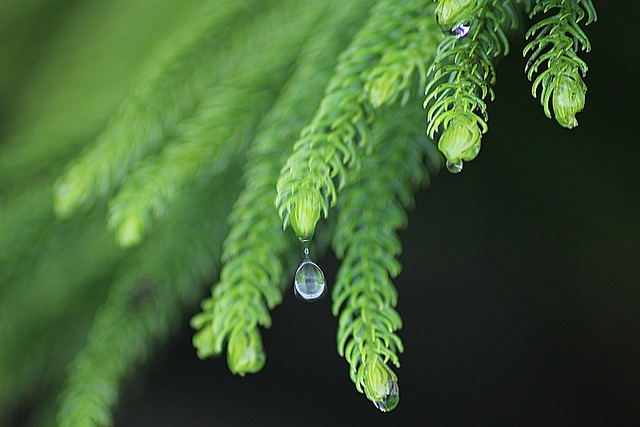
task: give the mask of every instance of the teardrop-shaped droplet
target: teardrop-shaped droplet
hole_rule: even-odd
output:
[[[447,160],[446,163],[446,167],[448,171],[454,174],[456,174],[462,171],[463,169],[463,161],[459,159],[454,162]]]
[[[458,26],[451,31],[451,35],[455,36],[458,40],[468,35],[470,31],[471,26],[467,23],[463,23]]]
[[[306,258],[300,265],[296,271],[294,281],[294,294],[300,299],[307,301],[313,301],[321,298],[324,294],[326,286],[326,282],[325,277],[321,269],[310,259]]]
[[[379,401],[375,401],[373,402],[376,408],[383,412],[387,412],[391,411],[396,408],[399,402],[399,387],[397,381],[389,378],[388,393]]]

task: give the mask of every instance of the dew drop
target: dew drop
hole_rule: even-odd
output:
[[[297,236],[299,241],[300,241],[306,248],[311,241],[311,238],[307,236],[303,237],[304,236]]]
[[[374,406],[378,409],[383,412],[387,412],[391,411],[396,408],[399,402],[399,388],[398,384],[396,380],[390,379],[388,386],[388,393],[379,401],[374,401]]]
[[[470,31],[471,26],[467,23],[463,23],[458,26],[451,31],[451,35],[455,36],[458,40],[468,35]]]
[[[454,162],[447,160],[446,163],[446,167],[448,171],[454,174],[456,174],[462,171],[463,169],[463,161],[459,159]]]
[[[296,271],[294,281],[294,293],[298,299],[299,299],[311,302],[321,298],[324,294],[326,286],[326,282],[325,277],[322,271],[308,256],[308,251],[305,249],[305,259],[300,265]]]

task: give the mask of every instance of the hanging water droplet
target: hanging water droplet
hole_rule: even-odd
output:
[[[324,294],[326,286],[326,282],[325,277],[321,269],[308,257],[308,249],[305,248],[305,259],[300,265],[296,271],[294,281],[294,293],[297,298],[310,302],[321,298]]]
[[[448,160],[446,162],[446,167],[448,171],[454,174],[456,174],[462,171],[463,169],[463,161],[460,159],[457,160],[453,162]]]
[[[469,23],[462,23],[451,31],[451,35],[455,36],[458,40],[468,35],[471,27]]]
[[[297,236],[299,241],[307,248],[308,245],[311,241],[311,237],[305,237]]]
[[[374,406],[378,409],[383,412],[387,412],[391,411],[396,408],[399,402],[399,387],[397,381],[389,378],[388,387],[388,393],[379,401],[374,401]]]

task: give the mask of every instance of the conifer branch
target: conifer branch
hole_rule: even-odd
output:
[[[116,233],[118,242],[124,246],[131,246],[139,243],[143,236],[151,227],[154,219],[162,217],[181,190],[196,180],[208,180],[224,169],[234,154],[243,149],[250,139],[261,117],[269,110],[293,63],[308,31],[300,30],[311,27],[323,6],[311,7],[298,2],[289,6],[275,9],[251,30],[257,34],[264,34],[271,29],[270,37],[259,37],[252,45],[252,54],[232,64],[226,61],[228,67],[233,66],[233,73],[206,90],[206,95],[193,115],[177,125],[174,132],[177,136],[169,142],[160,154],[148,157],[126,178],[122,187],[109,204],[109,228]],[[256,68],[254,63],[260,63],[262,67]]]
[[[135,86],[132,94],[122,105],[107,127],[84,153],[70,165],[55,187],[55,209],[58,216],[66,218],[78,209],[92,205],[95,200],[109,195],[121,182],[138,161],[162,147],[175,125],[184,117],[190,115],[200,102],[203,93],[218,80],[224,64],[235,62],[236,58],[246,56],[248,52],[236,45],[226,46],[227,33],[238,25],[241,16],[249,14],[251,9],[258,9],[264,2],[256,0],[233,0],[220,3],[207,3],[192,21],[175,34],[149,63]],[[216,58],[225,58],[221,67],[215,67]],[[252,38],[244,42],[245,46],[254,42]]]
[[[395,49],[388,49],[382,54],[377,64],[363,74],[365,99],[369,100],[374,108],[378,108],[384,105],[392,105],[398,102],[404,106],[410,97],[416,95],[416,87],[423,88],[426,83],[426,73],[429,62],[435,55],[436,47],[442,38],[442,34],[436,30],[432,14],[433,5],[428,5],[421,15],[413,19],[398,22],[398,27],[394,28],[393,33],[396,38]],[[402,13],[401,9],[396,9],[395,13]]]
[[[107,300],[98,313],[91,327],[85,347],[77,354],[71,365],[66,387],[62,394],[58,420],[60,426],[106,426],[112,424],[111,411],[118,399],[120,383],[126,375],[130,374],[135,366],[144,361],[154,344],[165,338],[179,316],[184,305],[193,302],[200,292],[202,283],[214,274],[215,256],[219,253],[226,226],[223,219],[230,208],[237,185],[238,174],[231,169],[223,178],[225,183],[192,188],[179,205],[174,207],[163,223],[143,246],[130,256],[126,265],[122,267],[110,289]],[[175,254],[181,254],[178,261]]]
[[[358,391],[364,393],[380,410],[387,411],[394,409],[398,402],[397,376],[388,365],[400,366],[398,354],[403,351],[403,343],[396,333],[402,326],[402,321],[395,309],[397,302],[397,292],[391,280],[400,273],[401,267],[396,258],[401,251],[401,244],[395,231],[407,224],[405,208],[413,203],[413,188],[429,177],[422,162],[428,152],[433,159],[440,159],[431,142],[425,142],[417,115],[418,109],[405,107],[376,124],[373,154],[362,159],[362,167],[357,180],[344,189],[344,199],[349,201],[339,206],[337,224],[333,240],[334,252],[342,261],[332,293],[332,313],[340,318],[337,335],[338,353],[350,363],[350,376]]]
[[[473,160],[480,151],[481,137],[488,129],[487,122],[488,118],[485,100],[488,96],[493,100],[494,96],[493,86],[496,82],[496,73],[493,61],[497,56],[509,54],[509,44],[503,27],[509,26],[514,29],[517,25],[517,11],[512,0],[489,0],[472,23],[467,36],[445,38],[440,44],[436,58],[430,70],[430,81],[425,90],[426,97],[424,105],[428,110],[427,117],[428,123],[427,132],[432,139],[442,127],[442,131],[438,145],[447,160],[447,168],[454,172],[461,170],[463,162]]]
[[[0,45],[0,97],[3,108],[0,150],[0,195],[36,178],[53,173],[58,177],[83,148],[87,148],[114,114],[114,110],[135,86],[134,82],[142,82],[141,71],[147,76],[156,72],[152,67],[142,68],[160,47],[167,54],[171,51],[166,40],[175,33],[179,23],[195,16],[192,21],[202,19],[203,12],[196,14],[204,3],[213,3],[208,0],[180,0],[178,9],[174,0],[150,3],[145,0],[130,0],[124,8],[119,2],[77,2],[62,0],[39,0],[19,1],[9,0],[1,2]],[[9,48],[9,61],[5,61],[2,52],[4,47]],[[217,42],[224,45],[226,37],[221,34]],[[2,91],[3,81],[7,83],[6,90]]]
[[[426,43],[433,39],[433,34],[423,31],[423,15],[430,2],[426,0],[380,0],[372,10],[370,18],[341,56],[334,75],[330,81],[321,104],[312,121],[303,131],[300,138],[294,145],[294,152],[289,158],[281,174],[277,187],[278,193],[276,204],[285,227],[290,225],[298,237],[304,240],[312,237],[320,217],[327,217],[329,208],[336,203],[338,193],[348,180],[348,169],[359,164],[359,153],[370,151],[369,127],[374,118],[374,107],[370,100],[365,99],[365,78],[373,67],[377,65],[385,54],[402,51],[402,43],[406,43],[408,36],[395,30],[399,28],[410,28],[423,37]],[[387,88],[388,93],[403,92],[404,87]],[[422,59],[427,65],[431,58],[427,57]],[[403,80],[394,82],[401,85]]]
[[[437,0],[438,4],[435,13],[436,20],[442,32],[449,35],[461,37],[465,27],[469,28],[475,20],[482,12],[489,0]]]
[[[509,52],[506,30],[518,26],[516,5],[523,5],[531,18],[540,18],[527,32],[526,73],[547,115],[570,129],[578,124],[574,116],[584,108],[587,65],[578,55],[592,46],[582,28],[598,19],[591,0],[324,0],[311,4],[295,0],[212,0],[153,56],[126,100],[101,134],[96,131],[107,108],[90,120],[78,113],[65,132],[43,119],[0,144],[0,425],[29,400],[46,399],[41,419],[50,421],[50,390],[61,385],[65,365],[73,357],[57,417],[61,426],[110,426],[122,383],[176,324],[186,305],[195,303],[215,273],[218,258],[223,262],[218,281],[191,324],[196,330],[192,341],[200,358],[226,353],[230,371],[241,376],[259,371],[266,361],[260,328],[272,325],[270,310],[280,304],[300,248],[294,236],[281,230],[290,225],[299,239],[322,249],[330,242],[341,264],[332,293],[332,313],[338,317],[337,351],[347,361],[354,386],[383,411],[394,410],[400,398],[396,370],[400,365],[402,320],[396,309],[399,296],[392,282],[400,272],[398,229],[405,226],[415,186],[428,182],[431,169],[440,166],[441,154],[423,134],[412,97],[424,87],[430,137],[442,131],[438,145],[453,172],[477,156],[487,125],[487,98],[494,99],[495,59]],[[118,248],[104,226],[103,205],[70,221],[54,221],[110,197],[107,222],[123,246],[136,245],[149,230],[146,241],[127,251]],[[338,209],[328,234],[315,229],[335,205]],[[69,161],[89,134],[98,137],[77,159]],[[63,162],[69,164],[50,198],[50,187]],[[28,13],[26,2],[9,1],[23,12]],[[55,2],[38,0],[29,7]],[[56,133],[50,141],[40,137]]]
[[[551,9],[556,9],[556,13],[533,24],[526,34],[527,39],[534,38],[524,47],[523,56],[530,55],[525,68],[526,75],[531,81],[540,67],[546,65],[546,69],[535,78],[532,85],[532,95],[537,98],[540,87],[540,102],[547,117],[552,119],[551,104],[556,121],[563,127],[572,128],[578,125],[575,115],[584,108],[587,87],[583,81],[588,69],[587,63],[578,56],[578,49],[588,53],[591,48],[590,41],[579,24],[589,25],[597,20],[597,14],[591,0],[537,0],[530,14],[531,19],[538,14],[547,14]]]
[[[290,77],[276,103],[260,125],[260,131],[250,148],[244,174],[245,187],[238,199],[229,218],[231,229],[225,242],[220,280],[212,289],[212,296],[202,303],[203,311],[192,319],[192,326],[198,330],[193,341],[200,358],[220,355],[228,341],[228,365],[232,372],[241,375],[260,371],[265,359],[257,326],[269,327],[271,323],[269,311],[281,302],[283,288],[289,275],[285,274],[286,257],[293,252],[295,242],[282,232],[280,222],[273,208],[273,189],[290,148],[286,141],[292,140],[311,117],[332,70],[331,65],[348,39],[348,34],[343,29],[353,27],[365,14],[371,0],[350,1],[347,7],[333,2],[310,38],[304,45],[297,62],[295,73]],[[244,348],[235,344],[244,337],[252,337]]]
[[[26,258],[21,261],[31,267],[25,270],[15,271],[10,276],[10,285],[1,290],[0,307],[0,372],[0,424],[2,424],[2,414],[27,395],[40,393],[55,381],[60,381],[74,349],[78,348],[86,330],[81,324],[90,320],[104,295],[101,284],[110,278],[110,272],[125,254],[118,250],[104,228],[104,218],[98,214],[73,223],[48,223],[51,232],[41,234],[38,247],[21,254]],[[2,267],[12,269],[10,264]]]

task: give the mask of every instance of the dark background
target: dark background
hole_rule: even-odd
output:
[[[489,105],[490,125],[480,156],[456,176],[443,172],[419,195],[407,230],[402,231],[404,271],[396,281],[400,296],[399,308],[406,325],[400,333],[406,347],[399,373],[401,403],[395,411],[383,415],[356,389],[348,377],[348,364],[335,353],[336,319],[331,316],[329,299],[310,305],[296,301],[291,292],[273,313],[273,327],[263,333],[268,362],[261,373],[243,378],[230,375],[224,359],[198,361],[190,342],[192,333],[185,318],[182,332],[159,351],[153,365],[129,385],[128,399],[118,412],[116,426],[187,426],[306,425],[310,426],[409,425],[453,426],[516,425],[640,425],[640,263],[640,198],[637,54],[632,15],[640,13],[636,2],[596,1],[600,21],[588,28],[594,51],[583,56],[589,64],[587,102],[576,129],[568,131],[545,117],[523,73],[522,43],[514,40],[512,53],[498,65],[497,99]],[[320,261],[331,283],[337,262],[329,255]]]

